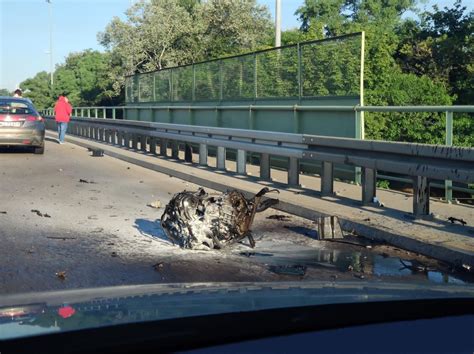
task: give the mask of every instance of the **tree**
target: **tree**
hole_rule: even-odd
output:
[[[265,7],[257,5],[255,0],[211,0],[203,2],[188,0],[156,0],[146,1],[142,0],[133,5],[126,13],[127,19],[123,21],[115,17],[102,33],[98,34],[99,42],[108,50],[120,69],[112,71],[111,75],[115,83],[114,87],[116,91],[123,87],[125,75],[161,69],[168,67],[196,62],[224,55],[235,54],[256,49],[269,43],[271,28],[270,17]]]
[[[416,0],[306,0],[304,5],[297,10],[302,22],[301,30],[310,33],[314,33],[316,37],[321,38],[365,30],[366,34],[365,71],[365,105],[394,105],[451,104],[452,100],[447,85],[439,80],[420,73],[416,75],[403,72],[395,57],[400,42],[399,29],[404,22],[402,18],[403,13],[415,7]],[[440,115],[424,114],[417,113],[408,115],[371,113],[366,115],[366,138],[422,142],[427,143],[442,142],[443,132],[443,119]],[[339,80],[345,80],[343,75]]]
[[[442,11],[435,5],[432,12],[428,11],[421,14],[421,22],[409,21],[402,24],[398,30],[401,40],[395,56],[398,63],[405,72],[410,72],[419,75],[426,75],[435,80],[441,81],[446,84],[451,94],[455,95],[457,104],[473,104],[474,98],[474,11],[467,13],[460,0],[457,0],[452,8],[445,7]]]
[[[0,90],[0,96],[8,96],[12,93],[9,90],[2,88]]]
[[[52,95],[50,84],[50,76],[45,70],[36,74],[33,78],[29,78],[22,82],[20,86],[25,90],[24,96],[30,98],[34,104],[37,109],[45,109],[51,107],[54,103],[54,99]]]

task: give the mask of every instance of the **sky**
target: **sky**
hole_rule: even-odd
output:
[[[6,88],[13,91],[21,82],[41,71],[50,71],[49,42],[50,25],[49,14],[49,5],[46,0],[0,0],[0,88]],[[104,30],[106,26],[114,16],[125,18],[124,13],[133,0],[52,0],[53,64],[62,64],[69,53],[81,51],[89,48],[103,51],[97,40],[97,33]],[[297,8],[303,4],[305,0],[281,0],[282,8],[282,30],[300,26],[295,14]],[[455,0],[428,0],[425,6],[428,8],[437,3],[441,8],[453,4]],[[274,0],[257,0],[257,2],[268,7],[274,17]],[[470,0],[463,0],[470,10],[474,9],[474,3]]]

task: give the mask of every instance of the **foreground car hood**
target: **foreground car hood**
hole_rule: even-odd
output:
[[[58,332],[117,325],[121,324],[228,313],[253,312],[263,310],[296,307],[351,303],[379,302],[403,300],[474,298],[474,287],[447,285],[438,286],[388,283],[383,284],[367,282],[280,282],[276,283],[212,283],[137,285],[10,295],[0,297],[0,339],[4,339]]]

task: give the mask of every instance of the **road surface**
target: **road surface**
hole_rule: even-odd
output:
[[[164,207],[174,193],[184,190],[196,190],[198,186],[109,157],[94,157],[85,149],[69,143],[62,145],[50,140],[46,144],[45,156],[31,154],[21,150],[0,150],[0,241],[0,294],[73,288],[164,282],[249,281],[269,281],[305,279],[336,280],[378,278],[392,280],[451,282],[462,282],[459,278],[440,273],[436,269],[429,274],[414,274],[408,269],[401,270],[400,257],[405,260],[416,259],[433,268],[440,266],[437,262],[405,251],[366,242],[358,246],[319,241],[314,238],[314,225],[311,221],[271,210],[257,215],[253,228],[257,246],[254,250],[243,244],[221,251],[199,251],[182,250],[170,243],[163,234],[158,221],[163,209],[152,208],[146,205],[158,199]],[[283,215],[281,220],[267,218],[274,214]]]

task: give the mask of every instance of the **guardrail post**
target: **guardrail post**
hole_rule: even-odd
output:
[[[452,146],[453,140],[453,112],[451,111],[446,111],[446,133],[445,142],[447,146]],[[452,201],[452,181],[450,180],[445,180],[445,198],[446,202],[451,203]]]
[[[226,168],[226,148],[224,147],[219,147],[221,146],[217,147],[217,169],[221,170],[225,170]]]
[[[299,186],[299,163],[298,158],[294,157],[290,157],[289,159],[288,176],[288,184],[291,186]]]
[[[189,144],[185,144],[185,162],[187,162],[192,163],[192,159],[193,155],[192,146]]]
[[[271,172],[270,159],[270,155],[263,152],[260,156],[260,178],[263,180],[271,180]]]
[[[168,140],[166,139],[160,139],[160,155],[163,156],[167,156],[167,152]]]
[[[362,204],[365,205],[372,203],[374,198],[376,195],[376,177],[377,173],[375,169],[367,168],[362,168]]]
[[[416,217],[421,216],[426,216],[430,214],[429,205],[429,200],[430,192],[429,181],[427,177],[419,176],[413,177],[413,188],[414,192],[413,199],[413,213]]]
[[[127,149],[130,148],[130,133],[126,132],[122,133],[124,134],[124,144]]]
[[[143,135],[142,137],[141,135],[140,146],[140,150],[146,152],[147,150],[147,136]]]
[[[328,196],[333,195],[334,189],[333,191],[334,179],[334,168],[333,163],[329,162],[323,161],[322,165],[321,180],[321,195],[324,196]]]
[[[245,175],[246,173],[246,151],[238,149],[237,152],[237,164],[236,171],[238,174],[242,174]]]
[[[112,119],[116,119],[116,109],[114,108],[112,108]]]
[[[173,140],[172,143],[172,158],[174,159],[178,159],[179,157],[179,142],[177,140]]]
[[[98,118],[98,109],[97,108],[93,109],[95,110],[95,118]]]
[[[362,128],[363,122],[363,112],[361,111],[356,110],[355,113],[355,135],[356,139],[363,139],[363,126]],[[361,168],[357,166],[355,168],[355,180],[354,182],[359,185],[361,184],[362,180],[361,173],[362,175]]]
[[[106,119],[106,108],[103,108],[103,118]]]
[[[199,144],[199,165],[206,166],[207,166],[208,150],[208,148],[206,144]]]
[[[84,109],[81,108],[81,117],[84,117]]]
[[[150,140],[150,153],[152,154],[156,154],[156,147],[157,139],[153,137]]]
[[[136,134],[132,134],[132,148],[133,150],[137,150],[138,148],[138,142],[139,136]]]

